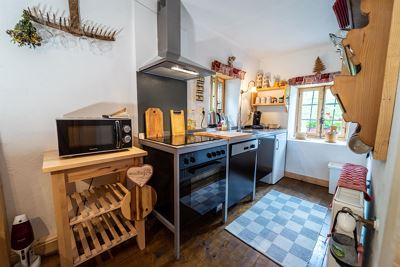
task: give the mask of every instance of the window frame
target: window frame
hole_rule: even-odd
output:
[[[300,132],[301,128],[303,99],[303,93],[307,91],[318,91],[319,93],[317,107],[317,116],[316,121],[317,119],[316,133],[314,134],[307,133],[308,137],[319,139],[324,139],[325,137],[324,128],[321,129],[321,121],[322,111],[326,103],[326,94],[328,89],[330,90],[332,86],[320,85],[309,87],[299,87],[297,94],[297,105],[295,117],[295,125],[296,133]],[[343,132],[336,137],[340,140],[345,140],[347,132],[347,122],[342,118],[343,126]],[[340,102],[336,102],[337,106],[341,109]]]
[[[210,94],[210,100],[209,111],[212,112],[212,111],[224,113],[225,109],[225,79],[222,78],[217,75],[213,75],[215,76],[211,76],[210,83],[211,83]],[[221,107],[221,111],[217,109],[218,105],[218,96],[219,98],[218,91],[218,85],[220,81],[222,85]],[[213,88],[216,88],[215,95],[216,100],[214,104],[213,97]]]

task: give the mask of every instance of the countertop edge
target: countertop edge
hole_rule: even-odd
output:
[[[92,155],[80,156],[68,158],[59,158],[57,150],[48,151],[44,152],[43,156],[42,173],[48,173],[57,172],[82,167],[90,165],[100,164],[114,161],[147,156],[148,152],[138,147],[133,147],[127,150],[115,152],[105,153],[101,153]]]

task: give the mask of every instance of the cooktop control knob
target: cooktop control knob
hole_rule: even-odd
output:
[[[220,153],[222,152],[218,151],[215,153],[219,156],[222,154]]]
[[[194,157],[190,157],[190,162],[193,163],[195,162],[195,158]]]
[[[131,127],[129,125],[125,125],[123,128],[123,131],[126,133],[130,133],[131,131]]]
[[[216,156],[216,152],[212,152],[212,156],[215,157]]]
[[[189,164],[189,160],[186,158],[182,161],[184,161],[184,164],[187,164],[185,165]]]
[[[221,150],[221,154],[224,155],[225,154],[225,150]]]
[[[209,158],[213,157],[212,156],[211,153],[207,153],[206,157],[207,156]]]
[[[129,143],[131,140],[131,136],[127,135],[123,138],[124,143]]]

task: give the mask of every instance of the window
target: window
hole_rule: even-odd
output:
[[[211,79],[210,109],[210,111],[213,111],[222,113],[224,112],[225,102],[225,80],[217,76],[213,76]]]
[[[345,138],[346,124],[343,119],[342,115],[343,113],[337,100],[332,94],[329,86],[322,86],[324,87],[299,88],[297,122],[297,132],[306,132],[308,136],[322,138],[325,136],[325,132],[329,130],[331,126],[337,126],[338,138]]]

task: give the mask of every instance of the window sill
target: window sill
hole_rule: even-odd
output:
[[[311,137],[307,138],[309,139],[303,140],[292,138],[288,138],[288,141],[292,142],[309,143],[316,143],[320,144],[333,145],[346,146],[347,144],[348,143],[344,140],[337,140],[336,143],[329,143],[324,140],[325,139],[313,138],[309,138]]]

